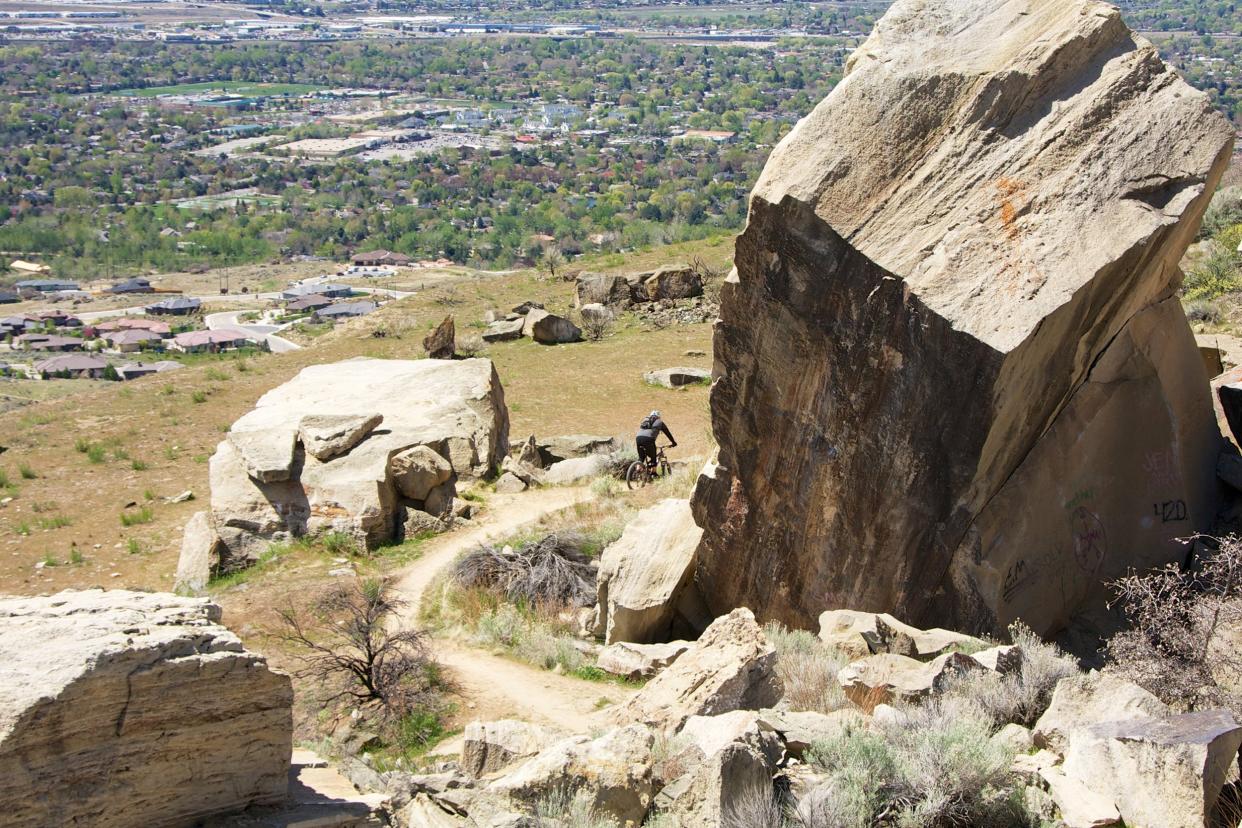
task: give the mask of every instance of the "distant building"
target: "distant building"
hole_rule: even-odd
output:
[[[171,328],[169,324],[155,319],[143,318],[123,318],[105,321],[91,326],[92,330],[97,334],[104,334],[116,331],[127,330],[137,330],[146,331],[164,337],[171,336]]]
[[[99,378],[103,376],[108,365],[106,361],[96,356],[81,354],[67,354],[34,362],[33,370],[45,379],[58,376],[65,376],[75,378]]]
[[[352,296],[354,292],[350,286],[341,284],[326,284],[294,285],[289,287],[282,291],[281,298],[287,301],[314,295],[318,295],[330,298],[342,298]]]
[[[75,351],[82,350],[84,346],[83,340],[77,338],[60,336],[52,334],[28,333],[16,337],[14,346],[24,350],[55,351]]]
[[[163,338],[157,334],[149,331],[133,329],[126,329],[107,334],[104,338],[110,347],[117,351],[124,353],[129,353],[153,349],[162,350],[164,342]]]
[[[379,305],[370,301],[359,301],[361,302],[342,303],[334,304],[315,312],[316,317],[326,320],[332,320],[364,316],[376,310]]]
[[[0,290],[0,304],[10,304],[22,301],[20,295],[15,292]]]
[[[42,293],[52,293],[62,291],[75,291],[80,289],[78,283],[54,279],[34,279],[17,282],[15,286],[18,290],[30,290]]]
[[[24,273],[41,274],[50,272],[50,268],[46,265],[22,260],[15,260],[9,265],[13,269]]]
[[[115,294],[153,293],[154,289],[147,278],[135,277],[117,284],[107,289],[107,292]]]
[[[725,143],[732,142],[736,136],[735,132],[712,130],[690,129],[680,135],[674,136],[669,140],[673,141],[704,140],[719,143]]]
[[[293,313],[308,312],[315,311],[328,306],[332,304],[332,300],[329,298],[320,294],[313,294],[287,302],[285,306],[285,311]]]
[[[231,350],[256,344],[254,337],[250,334],[234,329],[218,329],[187,332],[174,336],[170,347],[174,350],[190,353]]]
[[[352,258],[352,264],[361,267],[386,266],[408,266],[412,260],[410,256],[382,249],[354,254]]]
[[[202,303],[200,299],[189,297],[178,297],[153,304],[145,308],[146,313],[161,315],[187,315],[197,312],[201,307]]]

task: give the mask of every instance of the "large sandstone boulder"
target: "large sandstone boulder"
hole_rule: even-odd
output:
[[[1065,775],[1112,800],[1126,825],[1168,828],[1203,828],[1207,825],[1224,784],[1229,781],[1231,768],[1235,779],[1242,729],[1228,711],[1205,711],[1159,718],[1144,718],[1097,723],[1072,737],[1063,767]]]
[[[621,537],[603,550],[597,577],[597,630],[609,645],[619,642],[652,643],[668,641],[672,634],[679,600],[693,578],[695,553],[703,532],[695,524],[687,500],[667,499],[637,514],[626,526]]]
[[[187,523],[183,532],[182,545],[175,577],[174,588],[179,592],[193,594],[203,591],[208,584],[212,573],[218,566],[221,553],[221,543],[211,523],[210,514],[204,510],[194,514]]]
[[[699,273],[689,266],[681,263],[662,267],[642,280],[643,292],[646,301],[676,300],[690,298],[703,295],[703,280]]]
[[[865,710],[870,711],[878,704],[886,704],[892,701],[914,702],[942,690],[951,679],[966,672],[986,669],[978,662],[962,653],[951,652],[925,663],[902,655],[888,654],[874,655],[851,663],[840,670],[837,678],[845,694],[852,702]]]
[[[748,226],[736,243],[733,273],[723,287],[711,408],[720,461],[695,490],[695,513],[705,530],[698,577],[716,612],[744,604],[764,616],[806,629],[825,606],[891,612],[917,625],[999,633],[1016,617],[1049,634],[1080,609],[1103,604],[1102,581],[1185,555],[1176,539],[1209,526],[1216,495],[1212,473],[1220,438],[1212,418],[1206,373],[1174,295],[1181,279],[1177,267],[1228,160],[1232,129],[1205,96],[1183,83],[1149,43],[1129,32],[1115,8],[1089,0],[897,0],[850,62],[843,82],[775,148],[752,194]]]
[[[564,734],[531,723],[515,720],[501,720],[489,722],[472,722],[465,727],[460,766],[465,773],[476,777],[495,772],[535,755],[564,738]]]
[[[400,361],[362,358],[304,368],[295,378],[262,396],[254,409],[236,421],[210,461],[211,522],[223,545],[219,569],[226,571],[249,564],[271,540],[335,531],[349,534],[369,548],[399,538],[408,507],[439,514],[453,499],[453,479],[478,478],[500,464],[508,450],[508,416],[500,381],[491,362],[485,359]],[[365,423],[382,416],[382,427],[368,431],[341,453],[336,454],[358,434],[352,433],[321,461],[299,440],[299,423],[307,423],[306,439],[316,444],[309,429],[315,425],[315,434],[336,433],[323,423],[344,423],[351,417],[361,417]],[[274,454],[257,448],[274,439],[287,470],[278,474],[276,458],[262,461],[262,476],[253,472],[263,457]]]
[[[603,648],[597,658],[597,666],[606,672],[633,680],[652,677],[673,663],[690,648],[691,644],[686,641],[677,640],[665,643],[641,644],[626,642],[616,642]]]
[[[580,434],[571,434],[538,439],[535,444],[540,460],[540,465],[545,467],[564,460],[589,456],[595,454],[610,455],[622,449],[621,443],[616,437],[600,435]]]
[[[186,825],[251,806],[280,804],[286,796],[292,746],[291,679],[270,669],[262,656],[247,651],[236,636],[220,625],[221,609],[203,599],[181,598],[170,594],[91,590],[34,598],[0,599],[0,768],[0,823],[16,826],[90,825],[98,828],[157,825]]]
[[[576,306],[580,308],[592,304],[599,304],[612,308],[625,308],[631,304],[631,287],[625,276],[583,272],[576,279]]]
[[[780,681],[775,674],[776,650],[766,638],[750,610],[739,608],[713,622],[691,648],[612,714],[616,723],[644,722],[665,730],[677,730],[692,716],[710,716],[742,709],[756,710],[774,705],[781,695]]]
[[[939,628],[921,630],[899,620],[890,614],[861,612],[850,610],[830,610],[819,615],[819,638],[825,645],[856,658],[862,658],[869,654],[890,653],[929,661],[952,650],[984,650],[988,645],[980,639],[960,633]]]
[[[1162,717],[1170,713],[1169,708],[1146,689],[1110,673],[1093,672],[1060,680],[1055,688],[1048,708],[1036,723],[1032,733],[1035,745],[1063,755],[1066,751],[1075,733],[1100,722]]]
[[[541,309],[533,309],[526,315],[523,327],[523,334],[541,344],[558,344],[576,342],[581,339],[581,330],[569,320]]]

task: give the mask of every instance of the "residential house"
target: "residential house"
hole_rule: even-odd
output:
[[[191,331],[174,336],[170,348],[187,353],[204,352],[212,352],[235,349],[257,344],[255,338],[250,334],[234,329],[223,329]]]
[[[45,333],[28,333],[15,337],[15,347],[24,350],[57,351],[78,351],[83,349],[84,343],[82,339],[70,337],[66,337]]]
[[[114,294],[128,294],[151,293],[156,292],[147,278],[135,277],[117,284],[107,289],[107,292]]]
[[[379,305],[370,301],[360,301],[334,304],[315,312],[315,316],[322,320],[335,320],[363,316],[375,311]]]
[[[104,334],[124,330],[143,330],[164,337],[171,336],[171,327],[168,323],[153,319],[145,318],[123,318],[105,321],[92,326],[93,330],[98,334]]]
[[[305,284],[293,285],[283,290],[280,297],[284,300],[294,300],[308,296],[318,295],[330,298],[342,298],[352,296],[354,291],[348,285],[324,283],[326,284]]]
[[[200,299],[191,297],[177,297],[146,306],[145,310],[147,314],[166,315],[186,315],[194,313],[200,310],[202,303]]]
[[[159,335],[149,331],[133,329],[125,329],[106,334],[103,338],[112,349],[124,353],[131,353],[146,350],[162,350],[164,346],[164,339]]]
[[[16,282],[15,287],[19,290],[29,290],[41,293],[54,293],[64,291],[76,291],[80,289],[77,283],[56,279],[33,279]]]
[[[11,316],[9,317],[0,318],[0,336],[16,335],[22,333],[28,328],[34,326],[33,322],[25,316]]]
[[[108,365],[106,361],[96,356],[84,354],[67,354],[34,362],[33,370],[44,379],[55,377],[89,378],[94,379],[103,377]]]
[[[328,306],[332,304],[332,300],[329,298],[320,294],[313,294],[289,301],[285,305],[285,310],[289,313],[295,313],[312,312]]]
[[[62,310],[51,309],[32,312],[28,317],[37,324],[45,325],[49,323],[56,327],[78,328],[84,325],[80,319]]]
[[[355,254],[352,258],[352,265],[360,267],[391,266],[408,266],[412,260],[410,256],[386,250],[376,250]]]
[[[19,294],[15,292],[3,290],[0,290],[0,304],[8,304],[20,302],[21,298]]]

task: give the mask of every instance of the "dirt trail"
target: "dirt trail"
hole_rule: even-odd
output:
[[[603,698],[615,705],[633,692],[617,685],[598,684],[555,674],[445,638],[435,642],[436,659],[448,668],[459,687],[467,718],[485,720],[515,718],[584,733],[599,724],[598,709]],[[395,588],[408,602],[401,623],[414,626],[425,591],[440,573],[463,551],[486,541],[501,539],[553,512],[591,498],[587,488],[552,488],[531,490],[517,495],[494,496],[480,518],[479,525],[465,532],[453,532],[432,543],[423,556],[400,573]],[[459,739],[437,746],[433,753],[448,753],[459,747]]]

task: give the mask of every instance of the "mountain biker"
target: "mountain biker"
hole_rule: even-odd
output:
[[[638,455],[649,468],[654,470],[657,464],[657,457],[656,440],[660,433],[665,434],[670,442],[670,447],[676,447],[677,443],[667,426],[663,421],[659,410],[653,410],[640,424],[636,436],[636,443]]]

